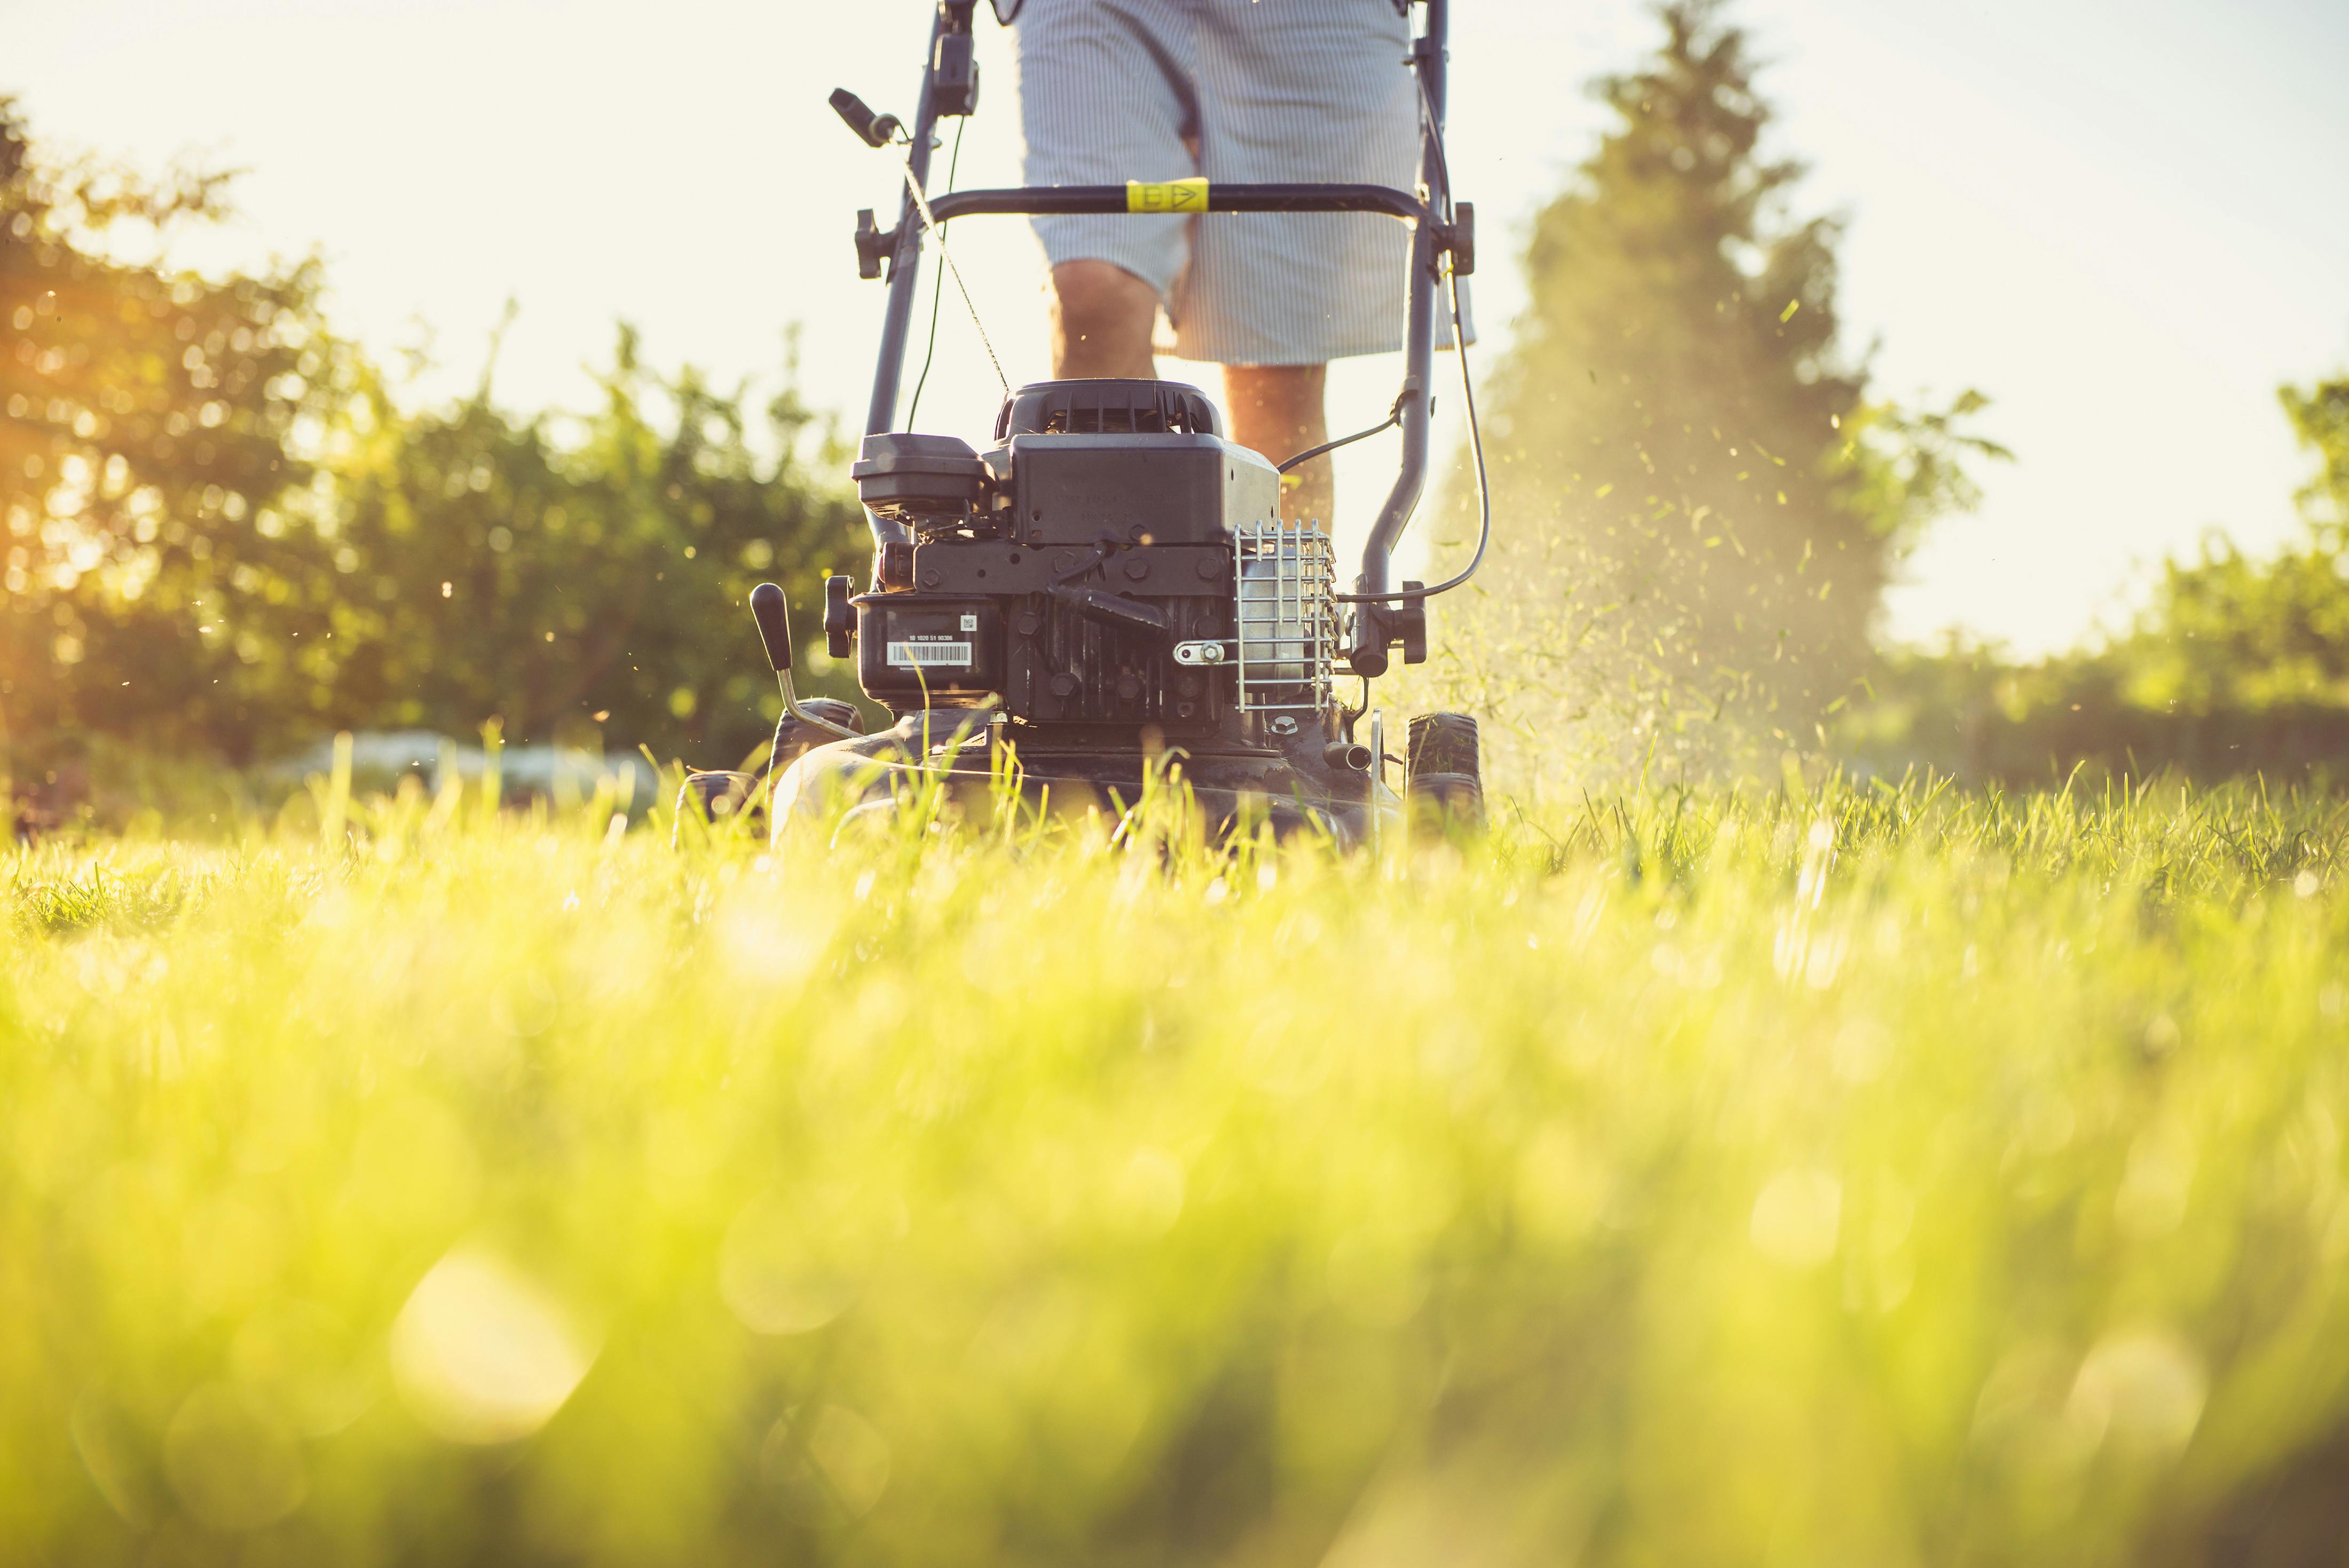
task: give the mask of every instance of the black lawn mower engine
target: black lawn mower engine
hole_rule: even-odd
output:
[[[1192,754],[1195,779],[1216,760],[1282,762],[1302,754],[1318,770],[1339,729],[1330,678],[1340,638],[1330,539],[1317,524],[1279,521],[1279,476],[1269,461],[1222,438],[1216,408],[1197,388],[1166,381],[1101,379],[1046,382],[1025,387],[1006,401],[996,425],[997,446],[982,456],[957,438],[895,433],[867,436],[853,472],[864,505],[913,536],[880,548],[874,590],[856,597],[858,678],[866,692],[900,712],[984,707],[1005,716],[1031,767],[1079,754],[1115,753],[1126,764],[1151,736]],[[1340,745],[1334,758],[1359,796],[1368,782]]]

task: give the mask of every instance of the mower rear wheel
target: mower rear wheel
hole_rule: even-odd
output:
[[[1442,832],[1476,831],[1485,822],[1477,725],[1473,716],[1447,711],[1413,717],[1409,725],[1404,791],[1406,811],[1414,825],[1425,825]]]
[[[803,724],[787,711],[778,722],[766,771],[778,774],[809,749],[842,738],[817,726]],[[854,705],[838,698],[812,697],[801,700],[802,709],[856,732],[863,729],[862,716]]]
[[[1407,776],[1444,773],[1481,778],[1477,720],[1473,716],[1454,712],[1438,712],[1413,717],[1408,726]]]
[[[725,770],[710,770],[688,773],[677,801],[677,822],[673,831],[673,844],[688,815],[706,827],[748,813],[751,829],[756,831],[761,815],[753,798],[759,780],[753,774]]]

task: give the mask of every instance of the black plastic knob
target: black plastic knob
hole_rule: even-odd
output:
[[[824,587],[823,628],[826,635],[828,654],[835,660],[845,660],[852,656],[856,625],[855,609],[851,601],[853,583],[848,576],[836,574],[826,577]]]

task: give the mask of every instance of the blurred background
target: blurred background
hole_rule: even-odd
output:
[[[1450,603],[1430,692],[1484,707],[1529,780],[1633,762],[1702,771],[1800,755],[2028,779],[2071,766],[2306,769],[2349,739],[2334,567],[2349,328],[2349,211],[2324,193],[2349,157],[2349,16],[2315,0],[2116,8],[2074,0],[1998,15],[1899,1],[1757,0],[1725,6],[1495,2],[1458,7],[1451,157],[1485,230],[1475,294],[1504,549],[1474,593]],[[343,727],[474,731],[730,764],[759,743],[771,699],[739,609],[750,582],[780,575],[806,606],[822,570],[862,570],[843,453],[863,408],[882,291],[855,278],[849,236],[858,206],[893,210],[894,164],[850,138],[823,103],[834,85],[910,113],[926,6],[584,5],[7,3],[9,151],[0,245],[0,487],[10,532],[0,694],[13,773],[39,779],[88,736],[253,763]],[[1023,223],[965,222],[953,242],[1013,381],[1046,373],[1040,259]],[[938,163],[964,185],[1018,182],[1017,71],[1006,35],[981,21],[982,108]],[[918,423],[978,435],[999,397],[968,319],[948,300]],[[1398,363],[1376,356],[1333,376],[1332,428],[1371,423],[1392,399]],[[1392,449],[1374,441],[1340,458],[1341,535],[1381,490]],[[1433,556],[1463,536],[1458,473],[1414,531]],[[1213,367],[1162,361],[1164,373],[1217,386]],[[1443,399],[1445,450],[1461,442],[1457,397]]]

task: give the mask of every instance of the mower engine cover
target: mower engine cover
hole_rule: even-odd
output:
[[[1007,398],[995,426],[999,446],[981,458],[953,438],[894,433],[867,438],[855,474],[868,506],[896,505],[916,535],[911,550],[887,562],[875,592],[858,596],[858,674],[868,694],[897,709],[997,704],[1021,724],[1105,729],[1148,727],[1196,739],[1225,730],[1244,745],[1230,672],[1177,661],[1175,645],[1210,643],[1237,649],[1236,538],[1278,514],[1279,476],[1271,462],[1222,437],[1214,406],[1196,387],[1150,380],[1081,380],[1031,384]]]

